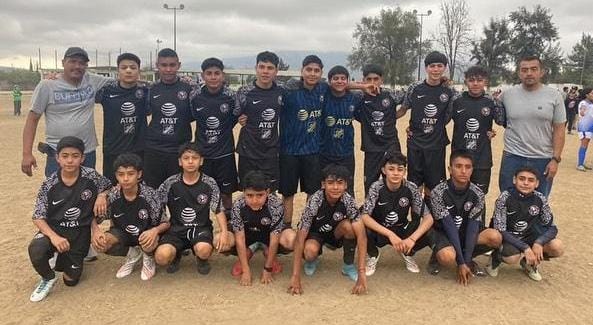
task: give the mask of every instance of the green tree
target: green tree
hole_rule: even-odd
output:
[[[348,58],[348,65],[354,69],[361,69],[365,64],[372,63],[384,66],[384,79],[387,84],[396,85],[410,84],[414,79],[414,73],[417,67],[418,52],[419,24],[417,17],[411,12],[403,12],[400,7],[392,9],[382,10],[378,16],[372,17],[363,17],[356,27],[353,35],[357,42]],[[430,49],[430,42],[423,42],[423,48]]]
[[[507,68],[511,58],[511,50],[510,45],[511,31],[508,27],[508,20],[504,18],[500,19],[495,19],[491,18],[488,24],[483,27],[483,38],[473,42],[473,47],[471,60],[475,60],[480,65],[484,67],[489,73],[489,86],[496,86],[504,80],[509,79],[512,74]]]
[[[512,25],[512,32],[510,44],[513,57],[516,63],[521,58],[528,55],[537,55],[542,61],[548,72],[548,78],[552,80],[556,79],[560,74],[560,68],[562,64],[562,55],[558,39],[558,29],[552,21],[553,17],[549,8],[542,7],[541,5],[536,5],[532,11],[528,11],[526,7],[522,6],[516,11],[510,12],[509,19]]]
[[[436,39],[443,49],[449,60],[450,79],[454,80],[457,64],[457,60],[462,56],[467,54],[466,50],[471,46],[471,39],[470,34],[472,30],[472,25],[469,13],[469,7],[465,0],[449,0],[441,2],[440,8],[441,14],[439,29]]]
[[[563,77],[564,82],[587,85],[593,85],[593,36],[590,34],[583,33],[580,41],[572,47],[572,51],[567,60],[564,66]]]

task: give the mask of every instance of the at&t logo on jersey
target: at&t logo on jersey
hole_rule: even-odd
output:
[[[273,110],[275,109],[267,108],[269,109],[265,109],[262,113],[261,116],[264,121],[271,121],[275,118],[276,112]]]
[[[174,104],[170,103],[166,103],[161,106],[161,112],[164,116],[169,117],[175,115],[176,111],[176,107]]]
[[[437,113],[438,111],[437,107],[433,104],[429,104],[425,106],[424,111],[425,116],[430,118],[434,117]]]
[[[80,209],[76,207],[72,207],[67,210],[64,215],[64,218],[70,221],[76,220],[80,217],[81,211]]]
[[[466,127],[468,131],[472,132],[476,132],[480,128],[480,124],[478,120],[474,118],[471,118],[466,121]]]
[[[190,225],[194,222],[196,217],[196,213],[195,210],[189,207],[187,207],[183,209],[181,215],[182,222],[186,225]]]
[[[399,221],[398,214],[394,211],[390,211],[385,218],[385,225],[388,227],[393,225],[397,223],[398,219]]]
[[[319,228],[319,232],[324,233],[326,233],[332,231],[333,227],[329,224],[325,224]]]
[[[336,119],[332,116],[327,116],[329,117],[326,117],[325,121],[327,126],[329,127],[333,127],[336,123]]]
[[[127,232],[133,236],[138,236],[140,232],[140,230],[137,226],[133,225],[127,225],[125,228],[126,232]]]
[[[134,114],[136,108],[134,104],[130,102],[124,102],[121,106],[121,111],[122,115],[126,116],[130,116]]]
[[[173,117],[176,113],[176,106],[171,103],[166,103],[161,106],[161,112],[164,117],[162,117],[160,122],[162,129],[162,135],[173,135],[175,129],[175,125],[177,121],[178,117]]]
[[[521,221],[516,222],[514,226],[514,230],[516,234],[521,234],[527,229],[528,225],[529,224],[525,221],[521,220]]]
[[[120,122],[122,126],[124,134],[129,134],[133,133],[135,129],[135,125],[137,118],[136,116],[131,116],[135,114],[135,110],[136,108],[134,104],[130,102],[125,102],[121,105],[120,109],[123,116],[121,117]]]
[[[92,196],[92,191],[88,189],[85,189],[81,194],[80,198],[84,201],[89,200]]]
[[[381,121],[384,117],[384,113],[380,111],[374,111],[371,113],[373,120],[377,121]]]
[[[297,114],[297,118],[301,121],[304,121],[308,119],[309,118],[309,114],[306,110],[302,109],[300,110],[299,110]]]
[[[217,129],[220,125],[219,119],[213,116],[211,116],[206,119],[206,124],[209,129]]]

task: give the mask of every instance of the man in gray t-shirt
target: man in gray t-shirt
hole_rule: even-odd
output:
[[[506,128],[504,136],[504,148],[499,177],[499,187],[501,192],[513,187],[513,177],[517,168],[528,165],[540,171],[540,186],[536,189],[546,196],[550,193],[553,179],[558,169],[565,140],[564,129],[565,131],[566,114],[563,100],[560,91],[542,84],[541,80],[544,74],[544,70],[540,59],[534,56],[530,56],[520,59],[518,75],[521,80],[520,84],[504,91],[499,98],[505,108],[506,114]]]
[[[32,149],[36,131],[41,115],[45,114],[46,136],[46,142],[48,146],[44,148],[48,156],[45,171],[46,177],[58,169],[55,160],[55,151],[58,141],[65,136],[75,136],[83,140],[86,148],[84,166],[95,168],[95,150],[98,145],[96,135],[94,121],[94,99],[96,91],[112,79],[96,75],[88,74],[86,70],[89,59],[86,51],[77,47],[71,47],[66,52],[62,61],[64,72],[57,80],[42,80],[37,86],[33,94],[31,109],[28,115],[23,132],[23,156],[21,168],[24,174],[32,176],[32,168],[37,166],[36,160],[32,153]]]

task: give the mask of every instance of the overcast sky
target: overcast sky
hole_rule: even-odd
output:
[[[209,56],[232,57],[253,55],[262,50],[302,50],[314,52],[333,51],[350,51],[354,43],[352,36],[355,26],[362,16],[375,15],[383,8],[399,4],[404,10],[433,11],[432,15],[424,19],[424,35],[430,38],[436,31],[440,19],[439,0],[412,1],[362,0],[224,0],[213,1],[197,0],[185,1],[167,2],[171,6],[184,3],[186,9],[177,12],[177,48],[182,61],[197,61]],[[38,48],[42,50],[42,65],[49,68],[54,67],[54,48],[58,53],[59,60],[68,46],[77,45],[87,49],[93,62],[96,48],[99,54],[99,64],[107,65],[107,54],[110,50],[115,58],[120,49],[137,53],[145,60],[157,47],[157,39],[164,40],[160,47],[173,47],[173,11],[162,9],[165,1],[145,0],[109,0],[93,1],[71,0],[28,0],[24,1],[2,1],[0,37],[0,66],[28,67],[29,57],[36,61]],[[509,0],[484,1],[468,0],[476,38],[481,36],[483,26],[490,17],[502,17],[524,5],[531,9],[536,3],[552,9],[553,21],[559,29],[561,47],[568,54],[583,32],[591,32],[593,28],[590,0],[553,1]]]

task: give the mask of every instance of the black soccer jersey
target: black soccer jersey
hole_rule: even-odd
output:
[[[185,143],[190,142],[192,138],[191,129],[192,116],[189,98],[193,86],[186,82],[178,79],[174,84],[166,84],[160,81],[156,83],[149,89],[148,98],[149,113],[152,114],[151,120],[148,126],[146,138],[146,147],[158,151],[169,153],[177,153],[179,146]]]
[[[441,148],[447,145],[449,141],[445,128],[447,120],[446,113],[451,99],[454,94],[452,89],[442,84],[437,86],[432,86],[424,82],[418,82],[410,86],[404,98],[403,106],[411,110],[409,126],[413,136],[408,140],[408,145],[415,148],[424,149]]]
[[[230,223],[233,232],[245,231],[247,237],[254,237],[259,238],[273,234],[280,234],[283,226],[283,217],[284,213],[282,201],[279,197],[273,194],[269,194],[266,202],[262,209],[255,211],[250,208],[246,203],[243,195],[236,200],[233,204]]]
[[[550,208],[544,195],[538,192],[526,196],[513,189],[509,191],[504,191],[499,197],[496,202],[493,217],[493,224],[494,228],[501,232],[509,232],[520,239],[531,238],[536,238],[543,233],[542,229],[553,225],[553,216]]]
[[[46,178],[41,187],[38,194],[33,215],[33,219],[45,219],[50,226],[57,226],[71,228],[90,226],[92,220],[94,215],[93,210],[98,193],[103,192],[111,186],[110,181],[93,169],[85,167],[81,167],[79,176],[73,185],[69,186],[65,185],[61,178],[61,169]]]
[[[142,151],[144,148],[144,141],[147,124],[147,93],[148,91],[146,87],[138,86],[128,89],[120,87],[118,83],[114,82],[103,87],[96,94],[96,102],[102,104],[103,108],[104,131],[103,132],[103,153],[111,155],[115,155],[127,152]]]
[[[210,212],[216,214],[222,211],[219,189],[214,179],[201,173],[198,182],[192,185],[185,184],[181,173],[170,177],[158,188],[158,194],[160,202],[168,207],[170,215],[171,231],[176,232],[184,231],[190,228],[199,227],[212,227],[212,222],[210,218]]]
[[[426,206],[416,185],[404,179],[400,187],[394,191],[390,191],[382,178],[373,183],[370,188],[364,204],[361,209],[361,214],[368,214],[376,221],[383,226],[391,230],[401,227],[407,227],[411,221],[417,228],[420,218],[431,213]],[[411,219],[407,218],[411,211]]]
[[[168,218],[158,197],[156,190],[143,183],[138,183],[138,193],[136,197],[133,201],[128,201],[125,197],[121,189],[114,187],[108,192],[108,204],[107,219],[111,220],[114,226],[131,235],[137,237],[144,231],[159,225],[161,223],[168,222]]]
[[[298,227],[299,230],[304,230],[317,233],[333,233],[338,224],[343,220],[348,219],[352,221],[359,220],[360,216],[354,199],[349,193],[345,192],[339,201],[335,205],[331,206],[326,199],[324,190],[322,188],[309,197],[307,204],[302,214]]]
[[[454,123],[451,151],[462,149],[468,150],[472,154],[474,163],[474,168],[481,169],[487,169],[492,167],[492,156],[491,141],[487,134],[488,130],[492,130],[493,122],[500,124],[503,119],[501,117],[502,109],[496,106],[494,100],[490,97],[486,95],[478,97],[472,97],[468,92],[464,92],[455,96],[452,101],[452,106],[449,113]]]
[[[431,200],[434,220],[441,220],[447,216],[451,216],[460,234],[464,234],[469,220],[474,220],[482,223],[481,217],[484,206],[484,194],[475,184],[471,183],[467,189],[460,190],[456,190],[451,180],[440,182],[431,192]],[[440,223],[434,224],[438,228],[442,227]]]
[[[359,110],[356,118],[361,124],[361,135],[362,139],[361,150],[367,152],[401,151],[396,125],[396,108],[402,101],[402,94],[383,88],[380,93],[375,96],[365,94]]]
[[[265,159],[277,157],[279,152],[279,141],[278,124],[280,111],[283,106],[283,98],[285,90],[274,83],[270,89],[264,89],[260,88],[254,83],[241,87],[238,91],[236,96],[235,115],[239,116],[243,114],[247,115],[247,124],[241,128],[237,145],[237,153],[252,159]]]
[[[203,157],[213,159],[228,155],[234,153],[234,143],[233,128],[237,122],[237,117],[233,114],[235,102],[235,93],[225,85],[218,93],[214,94],[210,93],[205,85],[195,89],[190,96],[193,117],[196,121],[196,129],[195,138],[199,149]]]

